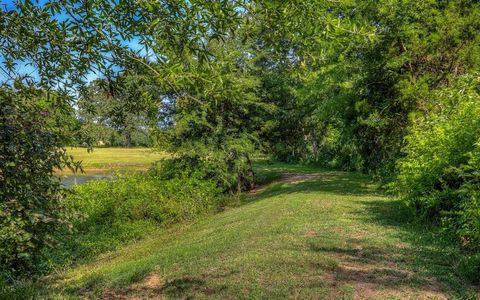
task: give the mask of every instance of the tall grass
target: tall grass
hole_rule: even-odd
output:
[[[88,259],[104,252],[113,250],[124,243],[144,237],[159,227],[178,222],[191,220],[202,214],[216,210],[223,204],[223,197],[213,182],[191,178],[178,178],[166,180],[159,179],[152,173],[146,173],[132,174],[112,180],[98,180],[74,187],[73,192],[67,199],[67,205],[74,216],[74,223],[75,233],[72,235],[63,231],[60,236],[62,246],[45,254],[45,262],[44,269],[70,265],[76,262]]]

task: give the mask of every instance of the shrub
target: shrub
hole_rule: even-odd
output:
[[[112,180],[99,180],[75,187],[75,192],[69,200],[70,204],[84,214],[88,223],[102,224],[120,221],[150,220],[160,223],[168,223],[191,219],[201,213],[213,209],[218,203],[219,195],[215,186],[212,182],[190,178],[177,178],[169,180],[161,180],[149,174],[135,174]]]
[[[455,234],[461,241],[464,246],[475,249],[480,249],[480,105],[480,77],[476,74],[472,76],[464,76],[460,78],[449,87],[433,93],[432,101],[426,104],[429,112],[416,118],[406,138],[407,144],[404,149],[406,156],[398,161],[398,175],[394,184],[396,190],[416,212],[423,216],[437,220],[442,226]]]
[[[152,172],[120,176],[112,180],[98,180],[74,187],[74,193],[66,199],[68,207],[77,212],[79,216],[75,225],[78,231],[73,238],[69,237],[64,240],[64,247],[48,253],[51,264],[67,264],[72,260],[90,257],[99,253],[111,250],[122,243],[140,238],[153,231],[159,226],[182,221],[191,220],[199,215],[219,208],[222,204],[223,197],[214,182],[192,178],[181,177],[168,180],[161,179]]]
[[[41,257],[41,250],[47,247],[51,247],[55,241],[54,234],[59,228],[66,228],[68,224],[67,212],[64,205],[65,190],[61,186],[59,179],[53,176],[54,169],[73,165],[70,158],[62,147],[64,142],[60,128],[64,114],[60,111],[54,111],[49,104],[55,99],[37,91],[25,91],[21,94],[12,89],[2,88],[0,92],[0,270],[0,277],[16,277],[34,272],[37,264]]]
[[[154,171],[157,176],[162,179],[195,178],[198,180],[206,180],[210,182],[214,182],[221,192],[228,193],[244,191],[252,188],[255,182],[255,175],[249,155],[241,155],[242,150],[230,152],[226,151],[211,152],[209,159],[204,159],[195,155],[191,156],[187,155],[171,159],[165,159],[159,162]],[[235,157],[234,160],[225,159],[225,156]],[[252,148],[250,153],[256,153]]]

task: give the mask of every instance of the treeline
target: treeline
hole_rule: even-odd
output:
[[[77,96],[72,99],[69,109],[57,110],[49,118],[63,119],[62,126],[67,131],[70,138],[68,142],[69,146],[96,147],[151,147],[153,143],[150,134],[152,126],[151,107],[135,107],[140,104],[145,93],[144,89],[152,89],[152,95],[156,91],[154,86],[146,84],[142,76],[134,75],[122,75],[113,79],[109,78],[95,79],[81,88]],[[160,94],[155,96],[159,98]]]
[[[408,204],[413,214],[444,228],[453,235],[469,254],[471,278],[478,278],[480,239],[479,164],[480,113],[476,107],[480,102],[480,4],[474,1],[459,0],[397,1],[203,1],[112,2],[104,1],[76,5],[76,1],[56,2],[40,5],[18,2],[16,10],[2,12],[4,21],[2,52],[7,72],[13,72],[12,63],[19,58],[33,60],[41,80],[23,79],[5,88],[12,94],[24,95],[26,86],[33,85],[48,89],[55,87],[80,87],[75,100],[82,123],[82,139],[94,143],[116,140],[101,128],[113,128],[122,135],[122,143],[132,144],[134,132],[147,132],[154,145],[172,154],[173,159],[163,163],[158,171],[162,180],[192,178],[213,182],[222,193],[242,192],[256,183],[251,161],[258,152],[279,160],[312,163],[333,168],[360,171],[374,175]],[[2,135],[2,170],[13,167],[10,162],[21,159],[7,149],[9,134]],[[2,209],[19,194],[24,196],[21,180],[15,179],[16,185],[8,194],[2,191]],[[85,86],[82,79],[92,69],[100,70],[104,78]],[[135,52],[127,41],[136,40],[143,50]],[[47,166],[66,164],[64,158],[57,153],[58,160]],[[12,269],[12,262],[0,254],[2,264]],[[40,207],[50,203],[47,195],[38,202]],[[54,16],[67,11],[69,17],[59,20]],[[4,171],[2,180],[19,175]],[[51,39],[35,33],[48,32]],[[89,130],[95,127],[99,130],[90,136]],[[34,192],[45,187],[28,187]]]
[[[477,107],[480,100],[480,33],[479,4],[471,1],[381,1],[373,3],[356,3],[350,8],[336,13],[368,29],[375,34],[369,38],[334,38],[334,42],[322,41],[315,61],[309,62],[310,56],[301,57],[293,64],[288,60],[286,66],[275,64],[275,68],[267,71],[266,92],[279,109],[274,130],[268,133],[270,150],[280,159],[305,161],[345,169],[352,169],[374,174],[407,203],[414,213],[453,232],[463,246],[479,250],[480,243],[480,208],[478,200],[478,145],[480,138]],[[478,271],[478,255],[475,264],[472,274]],[[316,55],[311,50],[307,55]]]
[[[277,110],[269,121],[272,125],[264,138],[270,151],[279,159],[309,162],[349,170],[356,170],[373,174],[398,196],[405,200],[413,213],[454,233],[463,246],[479,250],[480,243],[480,208],[478,200],[479,182],[477,161],[480,132],[477,107],[480,102],[480,3],[469,1],[379,1],[347,3],[335,13],[344,21],[348,20],[364,28],[362,32],[344,35],[337,32],[329,40],[311,35],[309,40],[320,42],[296,45],[306,53],[291,59],[291,51],[285,51],[285,59],[271,61],[271,66],[262,69],[262,86],[266,101],[275,104]],[[305,25],[304,30],[311,31],[311,27]]]

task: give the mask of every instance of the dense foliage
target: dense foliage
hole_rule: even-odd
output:
[[[258,130],[262,122],[261,115],[270,108],[257,96],[258,80],[250,74],[252,66],[249,57],[232,41],[219,43],[213,40],[209,48],[216,56],[216,60],[211,62],[206,66],[193,61],[188,63],[188,68],[193,70],[198,76],[205,80],[190,81],[184,84],[182,94],[171,100],[175,102],[170,115],[175,123],[170,126],[159,128],[156,132],[158,146],[174,154],[174,159],[164,169],[166,176],[174,176],[180,170],[188,170],[193,173],[202,171],[204,179],[213,179],[223,191],[240,191],[247,190],[253,185],[254,177],[251,161],[259,145],[258,136]]]
[[[425,114],[419,113],[411,116],[413,124],[406,138],[407,144],[403,150],[407,155],[398,161],[399,172],[395,184],[397,190],[411,206],[429,218],[439,216],[445,224],[455,230],[456,234],[461,238],[464,245],[468,246],[479,247],[480,243],[480,231],[479,172],[480,112],[479,108],[480,100],[480,77],[474,75],[463,77],[450,87],[442,89],[433,93],[431,103],[424,103],[429,107]]]
[[[323,163],[343,168],[378,173],[382,176],[390,176],[396,159],[402,155],[403,138],[408,130],[410,113],[422,109],[422,102],[429,98],[428,92],[448,84],[448,79],[478,69],[480,63],[479,34],[479,4],[469,1],[451,1],[447,3],[440,1],[380,1],[376,2],[360,1],[345,7],[338,5],[335,12],[368,31],[372,35],[352,34],[346,35],[342,32],[333,32],[328,39],[313,40],[318,42],[298,46],[304,51],[298,60],[282,60],[267,70],[265,83],[266,95],[280,107],[279,123],[273,130],[272,150],[281,158]],[[302,30],[309,31],[311,27],[305,26]]]
[[[35,266],[40,261],[40,250],[53,246],[55,242],[54,235],[59,228],[69,227],[68,212],[65,208],[64,200],[66,193],[58,178],[54,176],[55,169],[68,167],[72,168],[76,167],[67,154],[61,147],[65,142],[65,137],[62,132],[69,125],[62,120],[60,111],[63,106],[53,105],[58,100],[55,95],[45,94],[32,90],[28,92],[9,89],[0,89],[0,265],[1,269],[0,276],[34,272]]]
[[[78,116],[80,127],[77,132],[77,143],[98,146],[148,146],[152,146],[149,130],[151,120],[155,117],[152,105],[160,101],[160,96],[152,83],[143,76],[131,74],[123,74],[114,80],[106,79],[98,79],[92,82],[88,86],[84,87],[76,104],[78,108]]]

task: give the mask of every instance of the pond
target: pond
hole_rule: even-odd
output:
[[[94,180],[98,180],[111,179],[114,177],[111,175],[70,175],[66,176],[62,176],[61,180],[63,185],[67,187],[70,187],[76,185],[83,184],[90,181]]]

